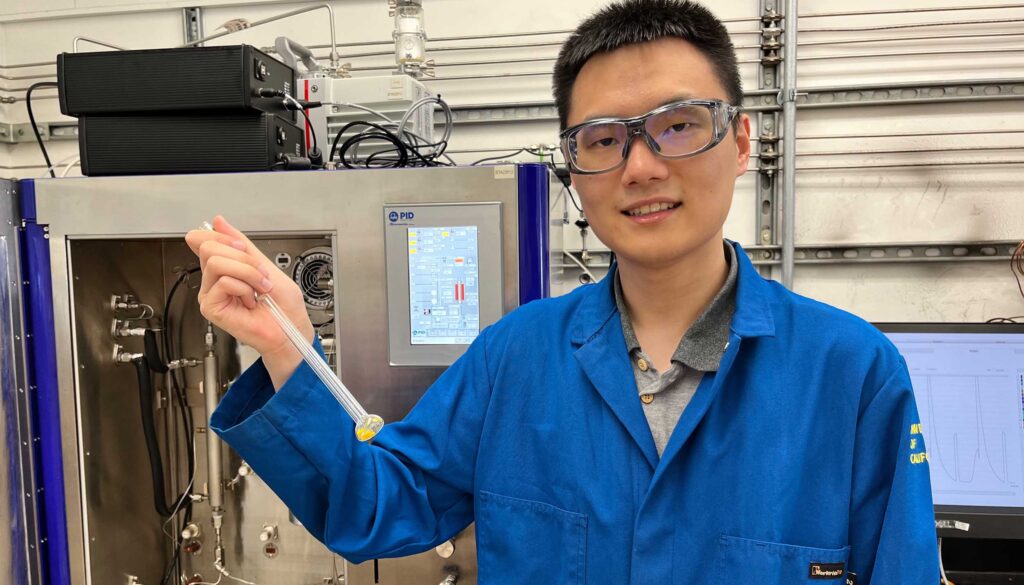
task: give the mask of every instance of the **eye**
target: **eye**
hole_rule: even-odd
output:
[[[688,129],[692,124],[684,122],[680,122],[668,127],[664,132],[664,134],[669,134],[680,133]]]
[[[617,143],[617,139],[613,137],[606,137],[593,141],[589,146],[592,148],[606,148],[612,146]]]

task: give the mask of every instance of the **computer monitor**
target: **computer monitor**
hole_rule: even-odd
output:
[[[922,426],[928,457],[936,516],[941,536],[1024,539],[1024,324],[883,323],[876,326],[895,344],[907,362]]]

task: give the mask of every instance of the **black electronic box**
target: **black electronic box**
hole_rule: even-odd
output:
[[[285,157],[305,157],[303,129],[286,119],[269,113],[211,114],[194,113],[187,115],[82,116],[79,120],[79,140],[82,173],[88,176],[264,171],[285,168]]]
[[[296,121],[295,112],[286,109],[280,97],[260,97],[259,89],[276,90],[292,96],[295,86],[295,73],[292,68],[249,45],[225,46],[92,52],[59,54],[57,60],[57,71],[60,107],[62,114],[76,117],[94,115],[181,111],[232,112],[268,112]]]

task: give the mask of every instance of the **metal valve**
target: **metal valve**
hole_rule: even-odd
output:
[[[142,353],[132,353],[125,351],[123,347],[119,344],[115,343],[113,347],[112,356],[115,363],[131,363],[133,360],[144,357]]]
[[[130,293],[126,293],[123,295],[113,294],[111,297],[110,306],[111,310],[115,311],[126,310],[138,310],[141,306],[136,297]]]
[[[459,571],[457,566],[447,566],[444,570],[448,572],[447,576],[445,578],[439,585],[456,585],[459,575]]]
[[[265,543],[277,540],[278,536],[278,528],[276,524],[265,524],[259,536],[259,540]]]
[[[145,327],[130,327],[130,320],[122,320],[117,318],[113,318],[111,326],[111,335],[116,338],[121,337],[140,337],[144,336],[146,329]]]

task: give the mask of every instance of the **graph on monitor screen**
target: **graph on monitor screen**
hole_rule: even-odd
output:
[[[927,450],[935,502],[939,505],[997,507],[1024,507],[1024,422],[1024,345],[1000,342],[989,336],[969,340],[962,337],[944,339],[933,334],[926,339],[911,335],[895,340],[908,363]]]

